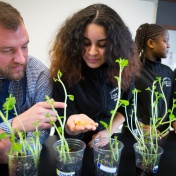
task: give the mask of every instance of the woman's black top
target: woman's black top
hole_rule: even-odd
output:
[[[84,63],[82,69],[82,74],[83,78],[73,86],[69,88],[68,84],[64,80],[64,74],[62,81],[64,82],[68,94],[74,95],[74,102],[68,99],[67,104],[67,117],[74,114],[80,114],[82,113],[93,119],[95,122],[104,121],[109,124],[109,122],[111,115],[110,111],[114,109],[118,96],[118,87],[113,84],[107,81],[108,76],[107,73],[107,65],[105,64],[98,68],[93,69],[89,67]],[[53,97],[55,101],[64,101],[65,96],[63,90],[62,86],[59,82],[55,82],[54,84]],[[98,131],[105,129],[100,124],[98,128],[95,132],[87,132],[79,136],[84,142],[90,142],[92,135]],[[129,100],[132,101],[132,95],[131,90],[135,87],[131,86],[129,90],[125,91],[121,90],[121,99]],[[117,110],[125,116],[125,111],[123,107],[122,107]],[[58,109],[59,115],[63,115],[63,109]],[[127,110],[130,111],[130,105]]]
[[[173,83],[174,79],[173,75],[173,71],[168,66],[164,65],[161,63],[161,59],[156,60],[158,61],[153,61],[146,59],[145,58],[145,62],[141,72],[141,76],[140,77],[136,79],[135,86],[138,89],[142,91],[138,94],[138,107],[137,105],[138,113],[138,118],[145,124],[150,124],[150,118],[152,117],[151,104],[151,91],[145,90],[147,87],[152,88],[153,81],[156,80],[156,77],[161,77],[161,82],[163,82],[163,92],[166,98],[167,102],[167,106],[169,109],[172,105],[172,99]],[[164,115],[165,111],[165,106],[164,102],[161,97],[158,102],[158,117],[162,117]],[[167,125],[163,125],[158,128],[158,130],[162,131],[167,128]],[[156,91],[160,92],[161,94],[160,88],[158,82],[156,85]],[[164,119],[168,121],[168,116]]]

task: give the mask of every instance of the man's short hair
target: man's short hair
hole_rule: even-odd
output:
[[[8,3],[7,3],[0,1],[0,26],[6,29],[14,30],[18,30],[17,29],[23,22],[23,17],[22,19],[21,15],[17,9],[12,6]]]

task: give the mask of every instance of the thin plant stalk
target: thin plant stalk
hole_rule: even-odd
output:
[[[116,148],[114,149],[114,146],[116,147],[118,147],[118,143],[117,139],[115,139],[115,143],[114,145],[113,147],[113,145],[110,139],[111,138],[112,130],[112,124],[115,117],[117,113],[119,107],[123,104],[123,100],[121,100],[121,88],[122,74],[124,67],[128,65],[128,60],[120,58],[118,60],[117,58],[115,62],[119,64],[119,73],[118,77],[116,76],[113,77],[117,80],[118,92],[118,96],[116,104],[114,110],[111,111],[111,116],[109,125],[104,122],[100,121],[100,122],[106,129],[108,133],[108,136],[110,145],[110,149],[111,149],[114,160],[117,161],[118,159],[117,151],[115,151],[119,148]]]
[[[5,110],[5,116],[0,110],[0,116],[3,121],[9,129],[10,133],[9,135],[4,135],[3,139],[4,138],[8,136],[11,142],[11,147],[9,152],[8,155],[13,156],[17,156],[15,157],[22,156],[29,154],[27,152],[28,147],[30,150],[32,154],[33,154],[40,151],[41,149],[41,145],[39,141],[39,138],[38,125],[36,125],[36,132],[33,133],[38,135],[34,136],[37,138],[34,140],[33,141],[33,145],[34,143],[36,147],[32,148],[29,148],[29,144],[30,140],[29,142],[27,138],[26,137],[26,132],[24,127],[17,113],[15,106],[16,101],[15,97],[13,97],[10,93],[10,95],[7,99],[6,97],[6,101],[3,105],[3,109]],[[8,121],[8,119],[9,111],[11,110],[14,109],[15,113],[14,113],[17,117],[24,131],[24,132],[19,131],[18,129],[14,129],[13,129],[11,125]],[[12,163],[11,159],[9,162],[10,166]],[[36,164],[36,160],[34,157],[34,161]],[[16,135],[14,131],[14,130],[16,131]],[[16,136],[17,134],[18,138]]]
[[[172,122],[176,120],[176,118],[173,113],[175,107],[176,107],[175,103],[176,101],[174,98],[173,102],[173,106],[172,108],[168,110],[166,98],[163,91],[163,83],[161,83],[161,78],[156,77],[156,81],[155,79],[152,86],[152,89],[148,88],[147,87],[146,91],[151,91],[151,113],[152,117],[150,117],[150,126],[151,126],[147,134],[148,135],[147,144],[145,140],[145,135],[143,129],[143,127],[137,117],[137,94],[142,91],[135,89],[133,91],[134,96],[133,105],[133,109],[134,109],[131,115],[130,116],[130,123],[129,120],[128,115],[126,110],[126,106],[125,105],[125,110],[127,118],[127,125],[129,130],[135,138],[137,142],[139,150],[142,149],[141,152],[144,152],[143,157],[143,161],[145,166],[153,161],[155,163],[157,159],[158,148],[159,148],[158,144],[158,140],[159,136],[163,134],[168,130],[171,125],[171,121]],[[165,112],[163,116],[162,117],[158,117],[158,105],[159,99],[163,99],[165,106]],[[169,127],[165,130],[159,134],[157,129],[160,125],[164,125],[162,124],[169,124]],[[134,120],[138,136],[135,134],[133,125],[132,121]],[[156,89],[156,84],[159,83],[159,87],[161,92],[160,95]],[[163,121],[168,114],[168,112],[170,113],[169,118],[170,119],[165,122],[163,122]],[[147,146],[148,145],[150,145],[151,150],[149,152]],[[150,156],[149,158],[146,154],[148,153],[153,154],[155,155],[148,155]]]
[[[58,128],[55,123],[55,122],[51,120],[50,123],[53,125],[57,132],[59,136],[61,143],[60,147],[58,147],[58,151],[60,154],[61,158],[63,158],[64,162],[67,162],[69,158],[70,161],[71,159],[71,157],[69,152],[70,150],[66,139],[65,138],[64,133],[64,129],[66,121],[66,106],[64,109],[64,115],[63,117],[59,116],[53,105],[54,101],[54,99],[52,102],[48,96],[46,96],[46,100],[49,105],[50,103],[50,105],[52,109],[55,113],[55,114],[60,126]],[[61,79],[62,75],[62,74],[59,69],[57,76],[57,79],[54,79],[55,82],[60,82],[63,88],[65,97],[64,101],[65,105],[67,103],[67,99],[73,100],[75,98],[71,95],[68,95],[64,84]],[[49,113],[47,117],[49,117],[50,119],[50,117]]]

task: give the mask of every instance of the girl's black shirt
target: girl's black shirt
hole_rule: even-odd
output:
[[[111,115],[110,110],[114,110],[115,106],[118,96],[118,87],[113,84],[108,82],[107,65],[105,64],[98,68],[93,69],[89,67],[83,62],[82,70],[82,74],[83,78],[73,86],[69,88],[68,84],[64,80],[64,74],[62,80],[66,87],[67,93],[74,96],[74,101],[67,99],[67,119],[70,115],[77,114],[85,114],[96,122],[98,122],[99,126],[95,132],[87,132],[81,135],[81,139],[86,142],[90,142],[91,138],[93,134],[105,128],[99,124],[100,120],[105,122],[109,124],[109,122]],[[53,89],[53,97],[55,101],[59,101],[63,102],[65,97],[62,86],[59,82],[54,82]],[[121,99],[132,101],[132,95],[131,91],[134,87],[134,83],[128,91],[121,90]],[[118,111],[125,116],[125,111],[123,107],[119,107]],[[59,115],[63,115],[63,109],[57,109]],[[130,105],[127,110],[130,111]],[[74,136],[77,137],[79,136]]]
[[[166,98],[167,102],[167,106],[169,109],[172,105],[172,99],[173,83],[174,79],[173,75],[173,71],[167,66],[161,63],[161,59],[156,60],[158,61],[154,61],[148,60],[146,57],[144,65],[141,71],[141,74],[139,78],[136,78],[135,87],[141,91],[138,95],[138,107],[137,105],[138,113],[138,118],[145,124],[150,124],[150,118],[152,117],[151,108],[151,91],[145,90],[148,87],[152,89],[152,85],[154,80],[156,80],[156,77],[161,77],[161,82],[163,82],[164,83],[163,88],[163,92]],[[158,117],[162,117],[164,115],[165,111],[165,106],[164,101],[160,97],[158,104]],[[167,128],[167,125],[163,125],[158,128],[158,130],[162,131]],[[156,89],[160,94],[159,84],[157,84],[157,89]],[[167,120],[168,116],[166,116],[165,120]]]

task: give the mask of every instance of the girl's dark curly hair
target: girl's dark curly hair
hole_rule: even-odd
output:
[[[82,57],[84,50],[84,40],[83,36],[85,28],[88,24],[92,23],[103,26],[105,28],[107,37],[106,51],[105,54],[106,62],[109,66],[108,69],[109,81],[115,82],[114,76],[118,75],[119,67],[115,60],[120,57],[128,60],[129,64],[124,70],[122,76],[122,88],[125,90],[130,86],[135,75],[138,75],[140,66],[139,57],[138,59],[137,49],[130,32],[128,28],[124,23],[119,15],[112,9],[106,5],[102,4],[93,4],[75,13],[72,17],[68,18],[58,31],[50,52],[51,62],[50,70],[53,77],[57,76],[58,68],[63,74],[66,79],[67,83],[71,86],[77,82],[82,78],[81,72],[82,62]]]
[[[143,64],[145,60],[145,49],[147,45],[147,41],[150,39],[156,40],[157,36],[162,35],[167,31],[164,27],[157,24],[150,24],[146,23],[141,25],[140,25],[136,32],[135,41],[138,48],[138,54],[140,55],[140,59]]]

